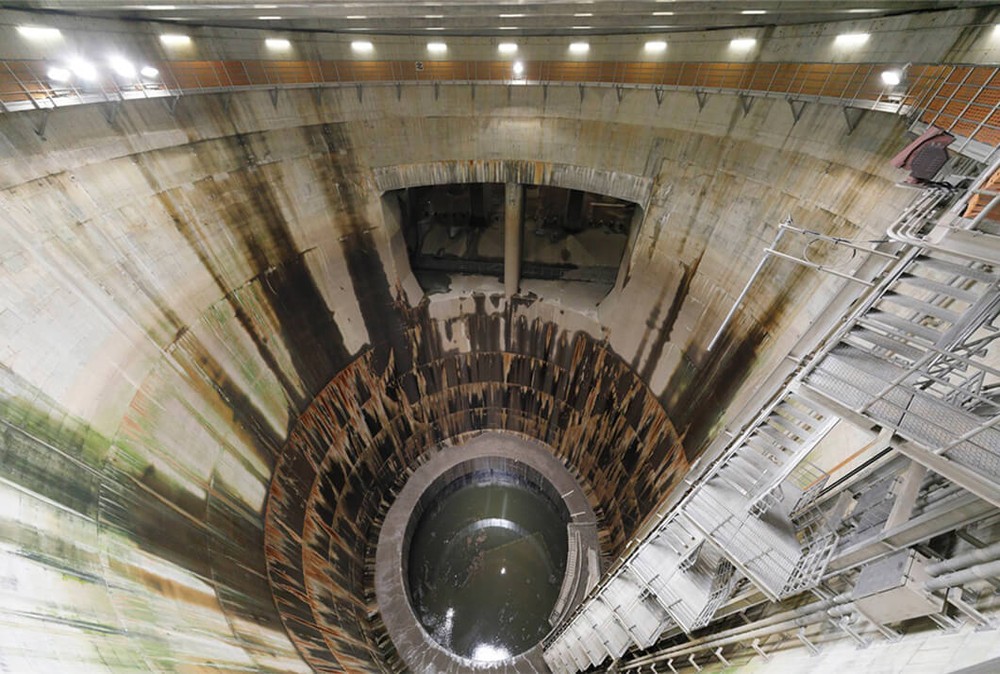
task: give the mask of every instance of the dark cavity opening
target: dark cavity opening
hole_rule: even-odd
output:
[[[446,290],[454,273],[502,278],[504,257],[504,185],[496,183],[469,183],[412,187],[386,193],[391,212],[398,214],[412,269],[426,293]],[[639,206],[631,202],[590,192],[543,185],[525,185],[522,216],[521,274],[524,279],[575,281],[599,285],[606,292],[613,288]]]
[[[456,655],[484,662],[505,660],[519,655],[539,643],[552,628],[549,619],[561,589],[567,558],[567,525],[571,518],[562,500],[545,478],[529,467],[510,460],[498,459],[462,464],[437,480],[422,496],[408,527],[405,577],[410,601],[419,622],[434,640]]]

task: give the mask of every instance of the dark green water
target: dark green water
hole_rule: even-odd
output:
[[[409,554],[409,588],[411,601],[420,622],[435,641],[458,655],[484,661],[505,659],[523,652],[539,642],[551,629],[547,619],[557,599],[565,568],[567,545],[566,525],[552,503],[528,488],[506,484],[471,485],[448,492],[426,511],[414,531]]]

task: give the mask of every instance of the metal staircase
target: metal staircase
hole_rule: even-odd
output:
[[[628,556],[614,574],[593,594],[563,630],[547,642],[544,657],[555,672],[576,671],[600,664],[609,657],[616,660],[631,647],[648,648],[667,628],[676,626],[688,633],[708,624],[741,577],[747,577],[771,598],[779,598],[817,583],[836,537],[814,538],[811,529],[797,527],[790,514],[804,492],[789,479],[796,467],[836,423],[837,417],[790,391],[763,411],[756,422],[733,444],[708,477]]]
[[[630,647],[649,648],[666,628],[676,627],[688,633],[707,624],[743,576],[774,601],[818,586],[839,540],[814,502],[826,476],[803,460],[841,418],[851,416],[891,429],[914,445],[912,457],[982,498],[1000,506],[1000,358],[995,344],[1000,334],[1000,235],[975,229],[994,205],[1000,207],[1000,193],[983,192],[983,176],[965,194],[991,197],[990,205],[972,221],[962,223],[960,202],[939,216],[948,190],[927,190],[890,229],[891,236],[912,246],[897,258],[876,250],[868,251],[893,260],[843,323],[801,367],[797,373],[679,503],[588,598],[565,627],[546,639],[544,658],[556,672],[574,672],[623,655]],[[1000,160],[983,174],[1000,170]]]
[[[818,362],[804,382],[808,387],[935,453],[992,481],[1000,481],[1000,415],[1000,371],[994,344],[1000,333],[997,320],[1000,309],[1000,273],[991,265],[933,249],[914,256],[884,294],[850,326],[830,352]]]

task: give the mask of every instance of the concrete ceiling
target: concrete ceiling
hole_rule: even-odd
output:
[[[644,33],[841,21],[920,11],[928,11],[996,4],[983,0],[901,2],[897,0],[751,0],[745,3],[726,0],[640,0],[572,2],[561,0],[510,0],[498,2],[483,0],[433,0],[429,2],[390,0],[347,2],[290,2],[282,0],[266,3],[236,0],[225,2],[173,2],[124,3],[105,0],[40,0],[4,3],[7,7],[68,13],[94,17],[152,20],[189,24],[294,30],[353,32],[379,34],[421,34],[513,36],[522,35],[579,35]]]

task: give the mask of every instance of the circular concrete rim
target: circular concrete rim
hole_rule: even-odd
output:
[[[382,525],[377,544],[375,574],[375,595],[383,623],[400,657],[411,671],[420,673],[473,672],[501,668],[506,671],[549,671],[542,658],[540,643],[510,659],[491,663],[475,661],[450,652],[430,637],[419,622],[410,604],[403,574],[406,532],[411,516],[425,491],[442,475],[456,466],[477,459],[494,457],[523,463],[544,477],[562,498],[569,513],[571,525],[592,528],[595,540],[597,535],[596,517],[583,491],[573,476],[544,443],[523,436],[488,430],[460,444],[442,448],[409,478],[391,506]],[[560,592],[576,580],[568,568]]]

